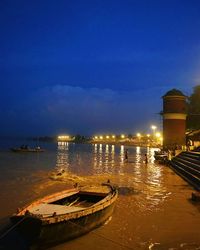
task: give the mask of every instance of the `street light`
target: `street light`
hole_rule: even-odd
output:
[[[136,134],[138,138],[138,142],[140,146],[141,140],[140,142],[141,136],[141,135],[142,134],[138,133]]]
[[[151,128],[153,131],[153,139],[155,143],[155,130],[158,128],[154,125],[152,125]]]
[[[151,128],[153,131],[153,135],[155,138],[155,130],[158,128],[154,125],[152,125]]]
[[[158,138],[162,136],[161,135],[158,131],[156,134],[157,139]]]
[[[158,143],[162,145],[163,139],[160,132],[157,132],[155,135],[157,139],[157,142],[160,142]]]
[[[157,128],[155,125],[152,125],[151,128],[154,132]]]

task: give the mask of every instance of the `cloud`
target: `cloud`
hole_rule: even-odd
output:
[[[111,132],[120,133],[133,133],[139,130],[147,130],[152,122],[159,119],[158,115],[156,115],[161,109],[160,105],[161,101],[158,93],[153,93],[155,90],[150,89],[149,91],[142,89],[135,91],[125,92],[114,91],[110,89],[90,88],[75,87],[68,85],[58,85],[50,86],[43,88],[31,93],[17,104],[10,112],[10,117],[11,123],[17,124],[18,128],[23,128],[23,131],[29,134],[54,134],[63,132],[76,134],[79,133],[89,135],[95,133]]]

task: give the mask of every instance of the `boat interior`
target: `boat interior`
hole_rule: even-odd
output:
[[[52,202],[48,204],[53,204],[67,206],[73,206],[80,207],[84,208],[89,207],[100,201],[108,195],[105,193],[100,193],[82,192],[81,191],[68,197],[65,197],[61,199],[53,201],[54,202]]]
[[[30,213],[37,215],[41,215],[44,217],[52,216],[54,214],[59,215],[74,212],[80,211],[92,206],[93,205],[99,202],[104,199],[107,195],[106,193],[99,193],[93,192],[95,193],[89,192],[83,192],[81,191],[68,196],[40,203],[33,206],[28,209]]]

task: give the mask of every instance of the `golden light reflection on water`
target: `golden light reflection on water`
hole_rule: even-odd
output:
[[[111,166],[114,167],[115,161],[115,145],[111,145]]]
[[[94,151],[92,162],[93,162],[93,166],[91,166],[93,170],[92,173],[94,174],[113,173],[113,167],[115,164],[115,158],[114,160],[115,154],[115,147],[107,144],[105,145],[99,144],[94,144],[93,147],[93,153]]]
[[[105,170],[107,173],[109,166],[109,155],[110,157],[109,152],[109,145],[107,144],[105,148]]]
[[[100,174],[102,173],[103,165],[103,145],[101,144],[95,144],[93,145],[94,149],[93,147],[93,152],[94,152],[92,161],[93,163],[93,173]]]
[[[103,164],[103,160],[102,162],[103,158],[103,147],[101,143],[99,146],[99,167],[102,167]]]
[[[155,148],[157,149],[153,148],[151,148],[147,147],[148,163],[149,162],[150,163],[154,163],[154,159],[155,161],[154,156],[154,152],[159,149]]]
[[[94,162],[93,160],[94,164],[93,162],[94,166],[94,169],[96,172],[98,160],[97,159],[98,148],[98,144],[94,144]]]
[[[112,174],[123,174],[127,172],[134,174],[135,181],[138,182],[155,183],[159,186],[159,180],[161,176],[159,169],[161,168],[156,169],[154,162],[154,149],[150,148],[145,148],[137,147],[127,148],[123,145],[118,146],[114,145],[104,144],[95,144],[91,145],[91,152],[87,151],[82,154],[79,152],[72,152],[75,146],[66,142],[59,142],[57,146],[57,157],[56,168],[60,170],[65,169],[63,170],[68,171],[70,166],[70,170],[80,170],[88,172],[88,171],[95,175],[99,175],[107,173]],[[128,149],[128,162],[126,162],[124,157],[126,149]],[[144,164],[144,159],[146,153],[148,156],[148,165]],[[142,180],[145,174],[146,179]],[[71,160],[69,163],[69,156]],[[74,157],[71,156],[74,154]],[[141,176],[143,173],[143,177]]]
[[[69,163],[69,159],[69,155],[72,154],[72,145],[64,142],[58,143],[57,154],[57,158],[56,169],[68,171],[69,169],[69,165],[70,163],[70,169],[72,172],[82,170],[92,174],[92,175],[104,178],[104,180],[107,178],[115,178],[119,186],[125,186],[131,188],[141,189],[143,194],[140,198],[139,204],[139,209],[151,209],[159,204],[163,200],[159,197],[163,195],[163,191],[165,194],[165,188],[163,187],[163,183],[162,168],[154,163],[154,157],[153,157],[155,149],[149,148],[143,148],[139,147],[127,148],[123,145],[118,146],[106,144],[95,144],[91,145],[91,152],[85,152],[85,154],[80,154],[74,153],[79,156],[76,158],[76,162]],[[128,162],[125,161],[124,156],[126,148],[128,151]],[[148,156],[148,164],[144,164],[144,157],[146,153]],[[73,166],[74,163],[77,166]]]
[[[123,165],[124,163],[124,145],[121,145],[120,148],[120,165]]]
[[[63,171],[67,172],[69,168],[69,151],[68,153],[69,146],[68,142],[58,142],[57,147],[57,154],[56,169],[59,171]]]
[[[140,164],[142,159],[141,154],[141,149],[138,145],[136,148],[136,164]]]

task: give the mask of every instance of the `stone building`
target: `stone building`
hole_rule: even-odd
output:
[[[185,134],[186,130],[186,97],[181,91],[176,89],[173,89],[169,91],[162,97],[163,99],[163,147],[166,148],[179,148],[185,146],[186,142],[186,138]]]

